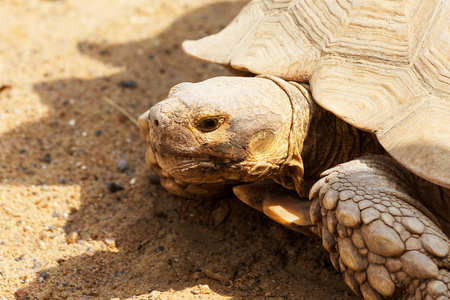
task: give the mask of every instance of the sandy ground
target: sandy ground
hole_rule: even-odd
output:
[[[0,299],[321,299],[354,299],[341,276],[334,271],[319,241],[289,231],[232,197],[212,200],[187,200],[174,197],[150,180],[150,173],[144,162],[145,145],[136,126],[102,100],[105,95],[138,116],[166,95],[171,86],[184,81],[197,81],[228,73],[220,67],[195,61],[183,55],[179,44],[186,38],[194,39],[218,31],[228,23],[246,2],[206,0],[95,0],[40,1],[36,0],[2,0],[0,6]],[[120,185],[124,190],[114,190],[112,184]]]

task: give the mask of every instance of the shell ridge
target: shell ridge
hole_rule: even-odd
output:
[[[431,20],[428,25],[426,30],[426,34],[423,35],[419,43],[419,45],[415,50],[411,57],[410,62],[410,67],[412,67],[417,58],[424,49],[424,46],[425,42],[430,35],[431,30],[430,29],[434,26],[438,19],[439,12],[440,12],[443,5],[444,5],[443,1],[440,1],[440,3],[438,7],[433,13]]]

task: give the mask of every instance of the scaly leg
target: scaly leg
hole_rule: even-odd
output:
[[[407,171],[390,157],[373,155],[348,162],[324,172],[324,177],[313,186],[309,197],[313,200],[311,207],[311,219],[314,224],[318,224],[324,247],[330,254],[331,261],[337,270],[344,273],[345,281],[355,293],[367,299],[399,298],[404,299],[448,299],[450,295],[450,271],[449,240],[436,223],[432,214],[415,197],[419,194],[414,191],[416,176]]]

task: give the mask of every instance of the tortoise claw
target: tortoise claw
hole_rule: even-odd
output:
[[[275,221],[289,228],[307,235],[315,235],[310,228],[314,227],[310,217],[310,210],[311,202],[307,199],[300,198],[296,192],[288,190],[271,181],[265,181],[263,182],[253,183],[234,187],[233,191],[240,200],[252,207],[262,212]]]
[[[261,212],[264,212],[262,204],[264,199],[266,199],[273,189],[278,189],[277,184],[272,181],[263,181],[261,182],[257,182],[248,184],[240,185],[233,187],[233,192],[241,201],[254,208]]]

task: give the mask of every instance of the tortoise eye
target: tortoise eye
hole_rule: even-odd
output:
[[[197,124],[197,129],[204,132],[210,132],[215,130],[221,125],[222,121],[222,119],[218,118],[206,118],[202,120]]]

